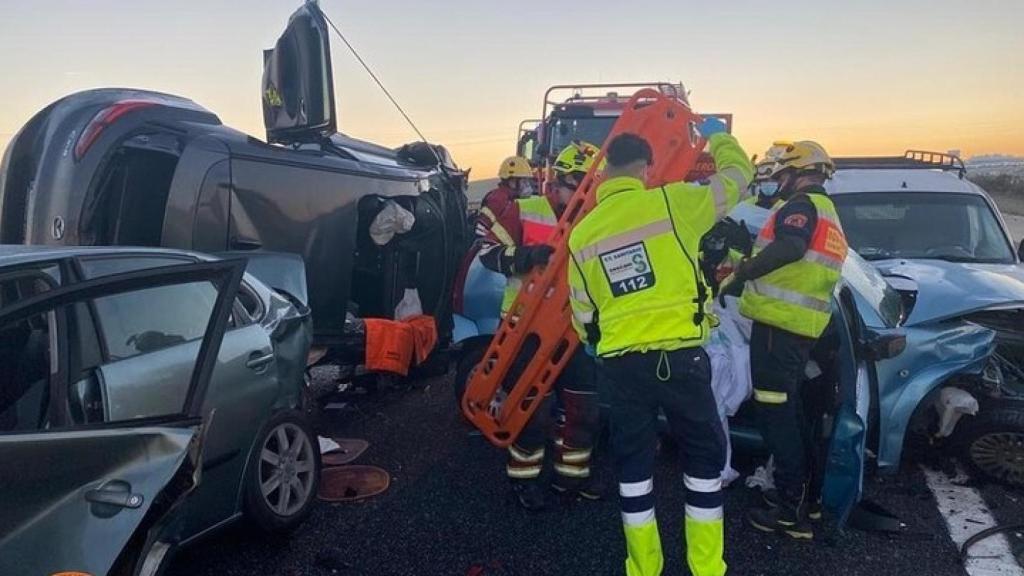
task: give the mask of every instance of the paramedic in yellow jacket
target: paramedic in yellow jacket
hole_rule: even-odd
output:
[[[611,444],[618,472],[621,509],[627,547],[626,572],[628,576],[656,576],[662,573],[663,557],[654,510],[653,473],[659,412],[663,410],[683,453],[686,495],[685,531],[689,569],[695,576],[721,576],[727,571],[723,558],[723,498],[720,474],[725,461],[725,440],[711,386],[710,361],[703,348],[712,327],[706,311],[711,294],[697,265],[699,239],[746,196],[754,170],[746,154],[718,119],[705,119],[699,130],[708,139],[717,170],[706,185],[675,183],[649,190],[643,183],[653,155],[648,142],[634,134],[620,134],[607,145],[605,180],[597,190],[597,206],[575,226],[569,238],[569,277],[573,323],[582,340],[595,347],[609,382]]]

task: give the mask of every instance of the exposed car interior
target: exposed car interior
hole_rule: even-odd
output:
[[[51,336],[49,315],[38,315],[27,320],[0,326],[0,432],[40,430],[46,428],[48,418]],[[30,272],[18,274],[0,281],[0,306],[5,306],[17,301],[42,293],[52,287],[47,277],[40,273]]]
[[[181,144],[176,136],[169,134],[149,133],[134,136],[114,150],[105,171],[98,174],[99,181],[93,206],[84,206],[82,230],[90,230],[94,237],[93,245],[115,245],[160,246],[163,221],[169,192],[179,157]]]

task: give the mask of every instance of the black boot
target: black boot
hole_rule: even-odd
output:
[[[583,499],[594,501],[603,499],[607,491],[607,487],[604,482],[595,476],[580,479],[565,477],[558,475],[551,485],[552,490],[565,497],[579,497]]]
[[[813,529],[807,516],[807,507],[802,498],[787,499],[781,493],[777,493],[776,506],[763,509],[753,509],[748,514],[748,522],[756,529],[767,532],[779,532],[798,540],[813,540]],[[765,502],[769,502],[767,495]]]
[[[815,522],[822,520],[822,504],[819,498],[819,500],[807,504],[807,518]],[[779,506],[780,498],[778,491],[775,489],[762,490],[762,496],[765,504],[770,508],[776,508]]]
[[[546,508],[547,504],[546,497],[538,479],[532,479],[528,480],[513,480],[513,492],[518,503],[525,509],[529,511],[540,511]]]

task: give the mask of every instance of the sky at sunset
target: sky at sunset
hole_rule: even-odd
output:
[[[696,111],[734,113],[736,135],[750,152],[761,152],[775,139],[817,139],[835,154],[901,153],[905,148],[960,149],[966,156],[989,153],[1024,154],[1024,1],[1018,0],[862,0],[857,2],[790,0],[786,2],[646,0],[584,2],[461,0],[321,0],[321,8],[339,25],[430,139],[447,145],[462,166],[472,166],[474,178],[490,178],[502,158],[512,152],[518,121],[539,115],[544,88],[555,83],[658,80],[685,83]],[[152,89],[186,96],[216,112],[225,123],[262,138],[259,92],[262,49],[272,46],[299,0],[92,0],[88,1],[4,0],[0,6],[0,95],[0,150],[33,113],[65,94],[92,87],[121,86]],[[337,39],[332,38],[340,131],[391,146],[417,138]]]

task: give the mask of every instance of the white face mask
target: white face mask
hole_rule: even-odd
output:
[[[520,196],[525,197],[535,195],[536,189],[533,182],[529,180],[521,180],[518,189]]]
[[[771,180],[758,183],[757,187],[757,191],[760,196],[771,198],[777,195],[779,188],[778,182]]]

